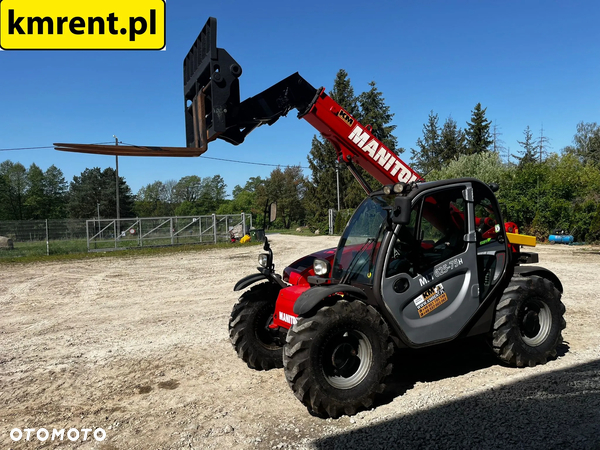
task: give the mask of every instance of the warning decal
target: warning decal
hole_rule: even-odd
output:
[[[442,284],[440,283],[434,287],[427,290],[421,295],[414,300],[414,303],[417,308],[419,315],[421,318],[428,314],[440,306],[448,300],[448,297],[446,293]]]

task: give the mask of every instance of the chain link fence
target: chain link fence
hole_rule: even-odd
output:
[[[252,230],[252,217],[243,213],[235,215],[219,215],[176,217],[118,219],[58,219],[19,221],[0,221],[0,257],[37,256],[145,247],[188,244],[227,242],[233,235],[238,238]]]
[[[85,220],[73,219],[51,219],[47,220],[15,221],[0,221],[0,236],[8,239],[0,239],[0,257],[34,256],[83,252],[87,251],[86,240],[86,231]]]

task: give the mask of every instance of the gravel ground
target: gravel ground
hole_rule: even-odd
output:
[[[352,417],[325,420],[310,416],[288,388],[282,370],[252,371],[236,356],[228,340],[227,325],[230,311],[238,296],[231,290],[238,278],[255,272],[257,246],[156,256],[0,266],[0,448],[169,449],[213,449],[486,448],[555,448],[600,449],[600,296],[600,252],[596,249],[560,246],[539,246],[541,265],[557,273],[564,284],[567,326],[558,359],[534,368],[513,369],[500,365],[478,339],[418,352],[398,351],[394,357],[393,380],[375,408]],[[271,236],[278,269],[309,252],[336,245],[336,238]],[[9,435],[14,428],[79,429],[98,427],[106,430],[106,439],[38,441],[34,431],[29,441],[14,442]]]

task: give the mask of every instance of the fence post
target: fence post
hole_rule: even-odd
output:
[[[225,231],[226,235],[229,235],[229,219],[228,221],[229,216],[227,215],[225,215]]]
[[[332,235],[335,222],[333,216],[333,209],[330,209],[329,212],[329,234]]]
[[[171,216],[170,221],[170,229],[171,245],[175,244],[174,243],[173,228],[173,219]]]
[[[142,247],[143,247],[143,242],[142,225],[142,219],[138,219],[139,237],[139,246]]]
[[[242,235],[245,236],[246,234],[246,224],[245,213],[242,212],[241,217],[242,217],[243,231]]]
[[[113,222],[113,229],[115,245],[115,249],[118,248],[117,245],[117,223],[115,219]]]
[[[49,232],[48,223],[48,219],[45,220],[46,230],[46,242],[47,256],[49,256]]]
[[[214,214],[212,214],[213,228],[214,242],[216,245],[217,241],[217,228],[216,215]]]
[[[89,253],[90,251],[90,246],[89,229],[89,220],[86,220],[86,233],[87,249]]]

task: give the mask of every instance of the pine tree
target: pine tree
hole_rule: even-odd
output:
[[[358,100],[360,111],[360,122],[364,125],[370,125],[372,128],[372,134],[384,144],[388,148],[396,154],[402,153],[405,150],[397,148],[397,139],[392,133],[396,129],[396,125],[389,125],[393,118],[394,114],[390,112],[390,107],[386,105],[382,93],[378,90],[374,81],[369,82],[370,89],[359,95]]]
[[[395,126],[390,124],[393,114],[385,103],[383,95],[377,88],[375,82],[369,83],[370,89],[356,97],[347,74],[344,70],[340,70],[337,75],[330,96],[356,119],[365,126],[370,125],[374,136],[396,154],[401,153],[405,150],[397,146],[397,139],[393,134]],[[306,203],[307,215],[315,226],[325,226],[327,222],[327,213],[330,208],[337,208],[337,192],[336,169],[337,154],[333,146],[328,142],[324,142],[314,136],[308,159],[309,166],[312,171],[312,176],[307,188],[306,198],[311,200]],[[356,207],[364,199],[365,193],[344,164],[339,164],[339,184],[341,209]],[[356,167],[374,190],[380,184],[361,168]]]
[[[416,144],[419,149],[411,149],[412,159],[412,167],[423,176],[433,170],[439,170],[441,167],[440,155],[441,157],[441,141],[440,130],[438,125],[439,117],[431,110],[427,122],[423,127],[423,138],[419,138]]]
[[[500,127],[494,122],[492,129],[492,150],[499,155],[503,156],[506,152],[505,142],[499,137],[503,135],[500,131]]]
[[[546,158],[548,154],[548,150],[551,148],[550,143],[550,138],[544,135],[544,129],[542,124],[540,131],[540,136],[537,142],[538,150],[538,159],[540,163]]]
[[[488,151],[493,142],[490,130],[491,123],[485,116],[486,108],[482,108],[480,103],[478,103],[472,112],[471,122],[467,122],[467,128],[465,132],[466,138],[466,146],[467,154],[473,154]]]
[[[529,126],[527,126],[523,133],[525,137],[523,141],[517,141],[523,150],[518,153],[522,156],[516,156],[519,161],[519,167],[523,167],[524,165],[533,163],[538,162],[538,144],[533,137],[533,134]]]
[[[440,145],[441,149],[440,156],[441,164],[444,164],[452,160],[457,159],[462,155],[466,153],[465,142],[465,134],[462,129],[458,129],[457,122],[452,117],[448,117],[445,122],[442,128],[440,138]]]
[[[314,135],[308,158],[308,164],[313,176],[307,186],[308,196],[311,200],[307,203],[306,208],[313,223],[318,227],[322,227],[327,221],[328,209],[337,209],[337,193],[336,170],[337,153],[332,144],[327,141],[323,141]],[[351,115],[358,119],[359,110],[357,98],[346,71],[341,69],[336,76],[330,96]],[[348,171],[341,164],[340,169],[340,193],[342,210],[347,207],[344,200],[344,195],[347,186],[351,181]]]

